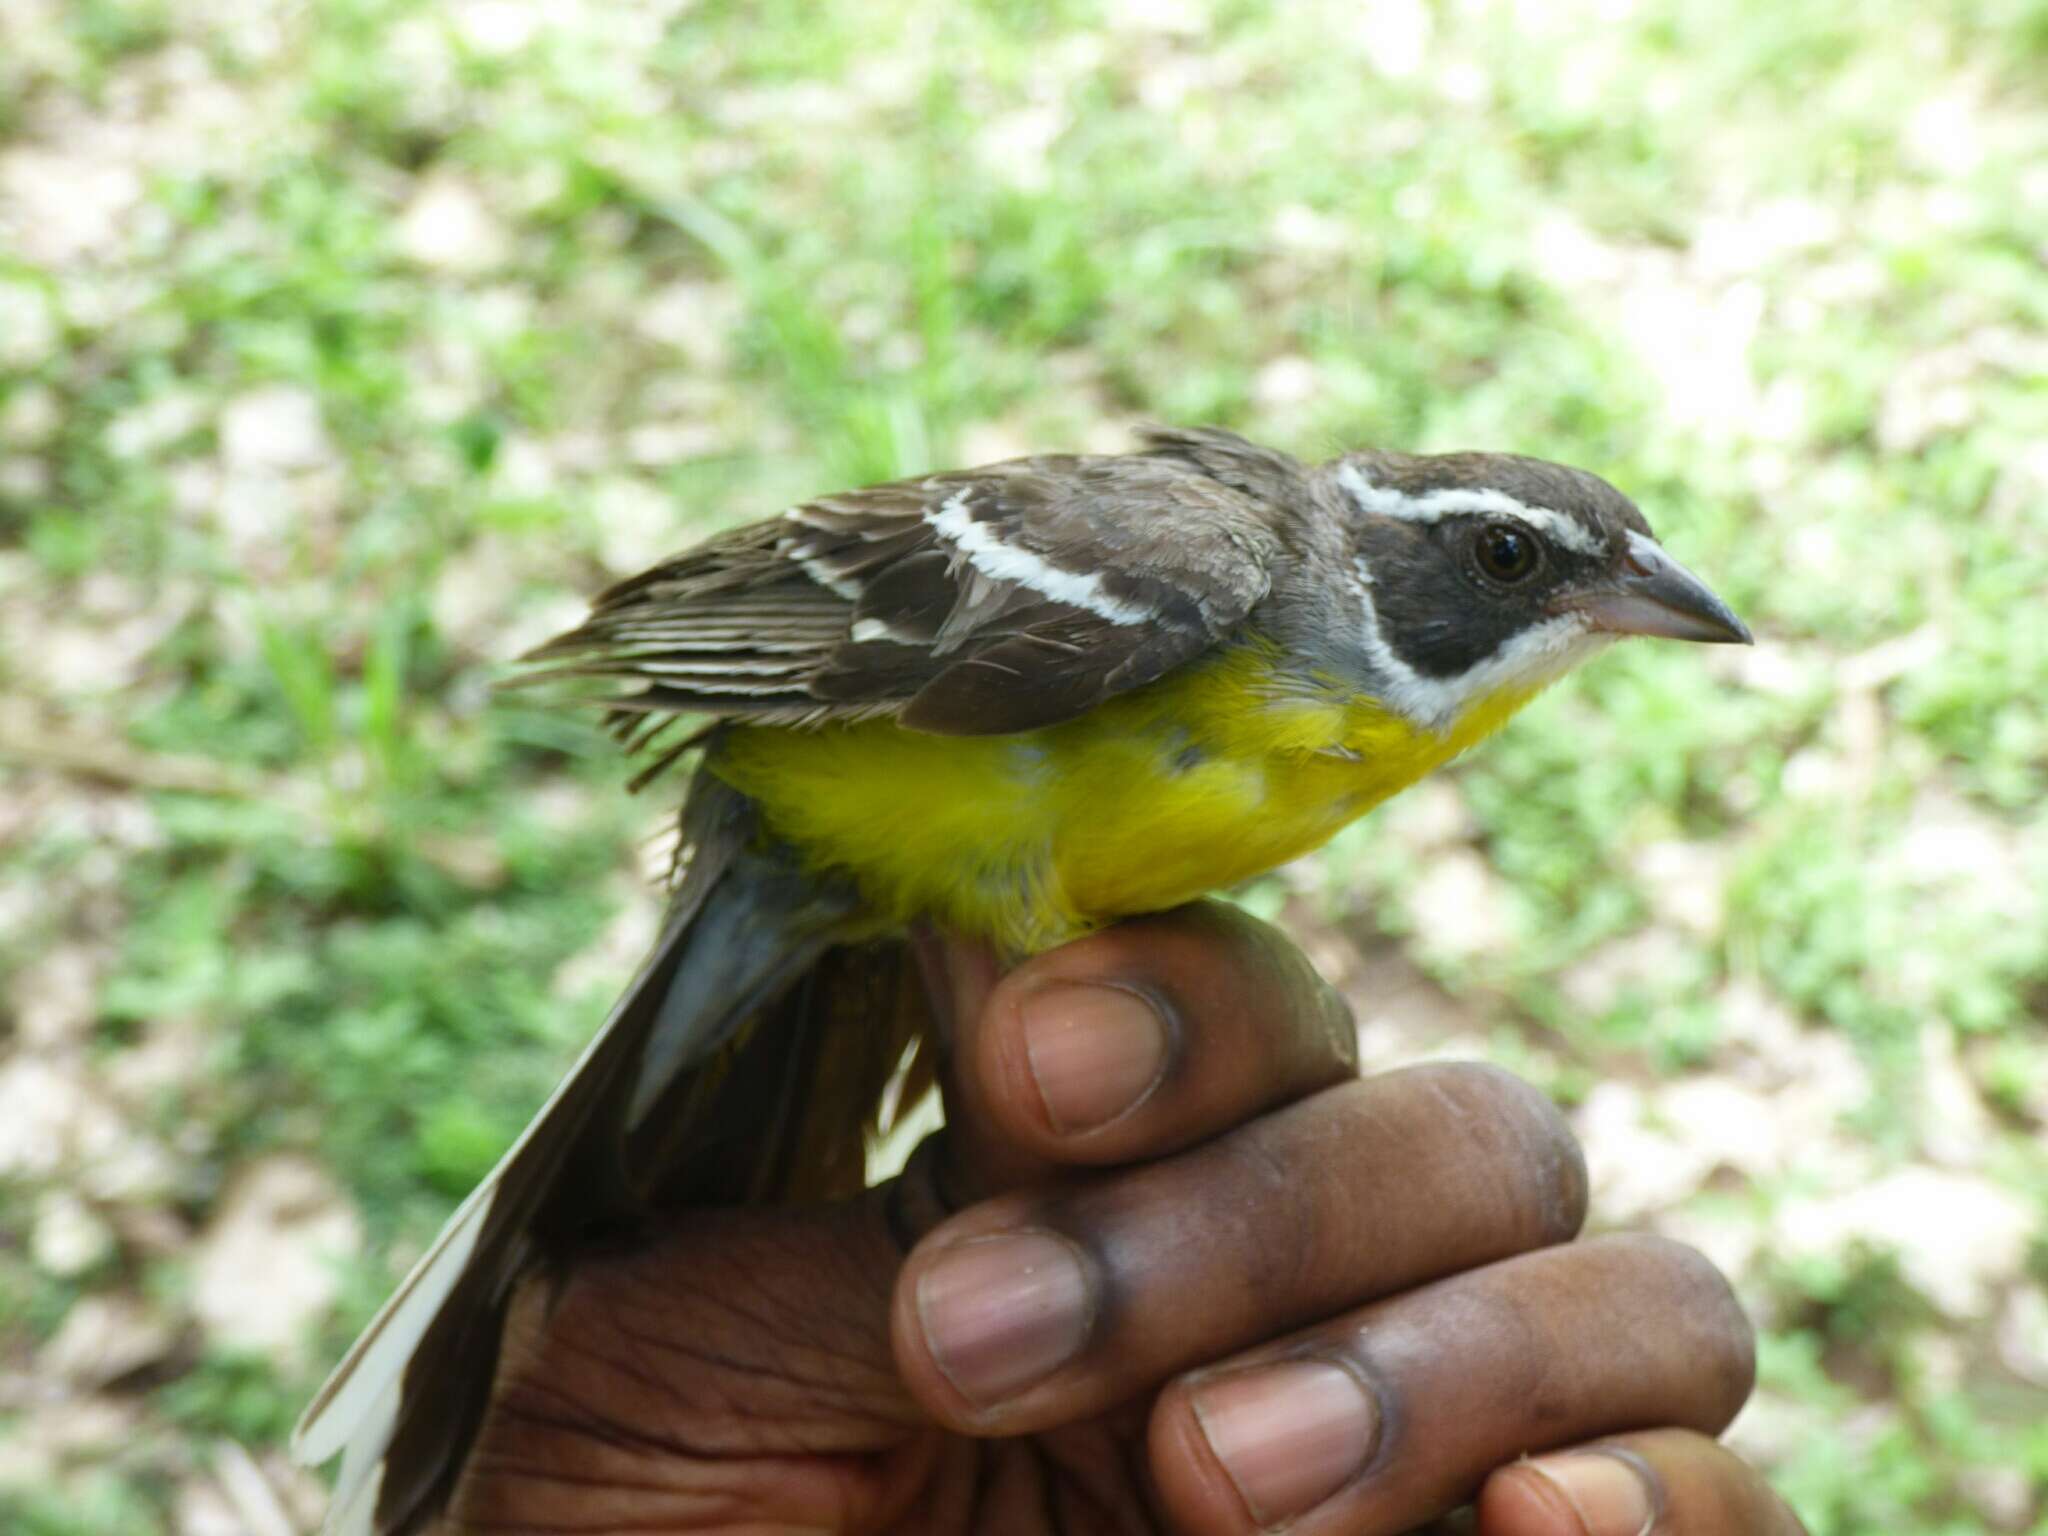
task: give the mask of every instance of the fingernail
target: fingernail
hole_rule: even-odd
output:
[[[1122,1115],[1147,1096],[1165,1069],[1168,1046],[1167,1027],[1157,1008],[1138,993],[1117,987],[1059,984],[1031,993],[1020,1005],[1027,1058],[1048,1117],[1056,1130],[1067,1134],[1096,1128]]]
[[[1357,1475],[1373,1452],[1379,1430],[1378,1407],[1351,1372],[1329,1363],[1301,1361],[1220,1378],[1197,1389],[1191,1398],[1195,1414],[1209,1445],[1235,1485],[1253,1520],[1263,1527],[1301,1514],[1321,1503]]]
[[[1522,1465],[1553,1485],[1575,1511],[1586,1536],[1648,1536],[1656,1521],[1655,1501],[1642,1473],[1623,1456],[1594,1452],[1578,1452],[1529,1460]]]
[[[971,1241],[942,1253],[919,1279],[916,1293],[917,1311],[929,1352],[950,1383],[975,1406],[988,1408],[1045,1379],[1081,1349],[1090,1323],[1090,1290],[1078,1256],[1067,1242],[1048,1234],[1027,1233]]]

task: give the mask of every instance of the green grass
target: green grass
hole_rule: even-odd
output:
[[[1956,1165],[1924,1088],[1932,1042],[1980,1108],[1962,1170],[2032,1206],[2034,1255],[1979,1317],[1930,1312],[1883,1254],[1752,1264],[1738,1278],[1765,1320],[1773,1471],[1818,1533],[2048,1531],[2048,1395],[1998,1359],[1995,1307],[2048,1279],[2048,832],[2048,512],[2047,278],[2040,264],[2048,10],[2039,1],[1420,8],[1420,52],[1404,62],[1399,8],[1218,3],[1192,33],[1144,25],[1145,7],[844,1],[564,7],[513,46],[412,0],[255,7],[240,28],[149,0],[96,0],[0,22],[0,155],[54,155],[109,227],[26,218],[0,253],[0,686],[53,730],[0,749],[0,971],[79,948],[93,969],[91,1016],[60,1046],[110,1074],[173,1023],[197,1024],[204,1060],[126,1107],[169,1151],[175,1220],[201,1228],[236,1169],[267,1152],[312,1151],[359,1203],[375,1255],[411,1251],[504,1144],[602,1011],[630,958],[589,961],[633,883],[659,805],[629,803],[590,725],[490,693],[494,668],[609,578],[711,529],[818,491],[1010,450],[1114,444],[1133,420],[1216,421],[1310,455],[1353,444],[1511,448],[1587,465],[1630,488],[1680,557],[1713,577],[1764,640],[1754,659],[1638,647],[1565,686],[1454,774],[1466,824],[1450,841],[1483,855],[1505,927],[1480,955],[1443,946],[1416,901],[1445,844],[1404,804],[1344,835],[1291,890],[1348,941],[1399,938],[1510,1062],[1564,1095],[1717,1074],[1772,1085],[1769,1054],[1728,1035],[1730,997],[1762,994],[1809,1040],[1846,1039],[1862,1086],[1812,1123],[1817,1167]],[[390,1275],[361,1258],[307,1353],[271,1362],[200,1349],[127,1388],[148,1433],[63,1457],[0,1504],[11,1529],[155,1533],[219,1435],[264,1448]],[[179,1300],[183,1261],[128,1238],[81,1276],[50,1274],[20,1242],[60,1167],[0,1187],[0,1368],[23,1372],[79,1294],[104,1288]],[[1831,1176],[1797,1162],[1700,1196],[1753,1233]],[[1690,921],[1643,860],[1652,844],[1710,851],[1711,912]],[[1674,948],[1588,1005],[1587,970],[1648,928]],[[489,227],[446,259],[423,261],[442,216]],[[115,766],[82,773],[64,741],[117,746]]]

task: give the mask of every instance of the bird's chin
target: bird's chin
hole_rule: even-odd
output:
[[[1439,731],[1450,729],[1476,711],[1504,698],[1523,702],[1611,644],[1617,636],[1593,628],[1582,614],[1564,613],[1547,620],[1515,637],[1493,656],[1445,686],[1429,717],[1421,722]]]
[[[1502,655],[1504,685],[1540,688],[1553,682],[1609,646],[1620,636],[1593,626],[1582,614],[1569,613],[1554,619],[1512,642]]]

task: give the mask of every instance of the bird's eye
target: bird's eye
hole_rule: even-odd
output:
[[[1519,582],[1533,573],[1539,564],[1540,552],[1534,535],[1509,524],[1495,523],[1481,528],[1474,546],[1474,554],[1480,570],[1491,579],[1504,583]]]

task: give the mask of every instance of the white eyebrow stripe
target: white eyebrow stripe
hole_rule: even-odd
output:
[[[1605,543],[1574,518],[1552,508],[1527,505],[1496,489],[1439,489],[1414,497],[1392,487],[1372,485],[1352,462],[1340,464],[1335,479],[1362,512],[1427,524],[1461,513],[1491,513],[1518,520],[1540,531],[1562,547],[1593,558],[1604,558],[1608,552]]]
[[[1078,574],[1060,569],[1030,551],[1004,542],[993,528],[970,517],[967,508],[972,488],[958,491],[935,511],[927,510],[923,518],[941,536],[953,544],[976,570],[989,579],[1021,585],[1054,601],[1082,609],[1120,627],[1152,622],[1157,616],[1150,610],[1121,600],[1104,591],[1102,577],[1095,573]]]

